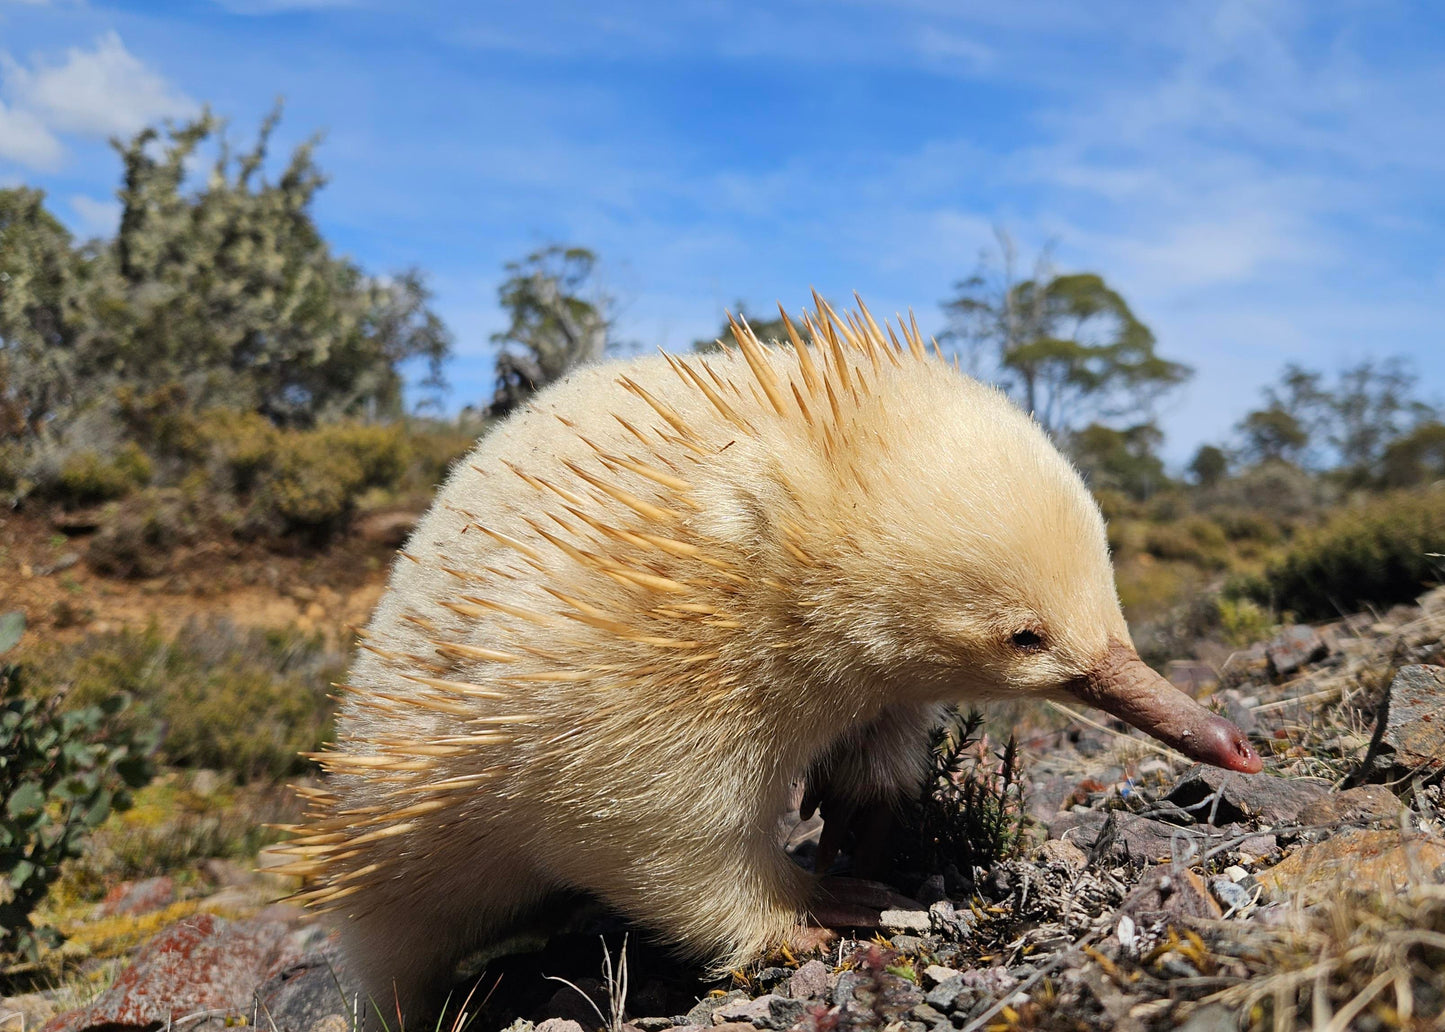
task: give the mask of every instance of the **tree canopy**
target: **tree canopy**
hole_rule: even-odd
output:
[[[189,404],[253,410],[280,424],[306,425],[339,415],[399,413],[402,404],[400,363],[413,358],[427,362],[429,385],[439,385],[451,335],[430,308],[425,281],[415,269],[379,278],[331,252],[309,211],[325,179],[313,160],[314,140],[297,147],[275,182],[264,177],[267,149],[280,112],[267,117],[252,148],[233,154],[219,120],[207,112],[192,121],[162,130],[150,128],[115,146],[123,164],[120,223],[115,237],[78,246],[44,207],[41,192],[23,188],[0,191],[0,375],[0,405],[10,432],[38,433],[124,386],[141,391],[179,383]],[[210,141],[219,152],[198,188],[188,189],[199,149]]]
[[[1038,262],[1033,277],[1019,280],[1014,274],[1015,254],[1008,237],[1000,235],[1000,256],[983,261],[978,272],[956,285],[956,296],[942,303],[949,325],[941,339],[964,350],[971,371],[1002,386],[1061,442],[1085,423],[1117,421],[1129,427],[1151,423],[1155,401],[1192,375],[1189,367],[1157,355],[1154,335],[1117,292],[1095,273],[1054,274],[1045,258]]]

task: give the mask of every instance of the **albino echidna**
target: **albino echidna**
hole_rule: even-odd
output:
[[[373,1001],[416,1015],[458,960],[554,891],[587,890],[691,956],[735,966],[781,940],[805,918],[813,879],[785,856],[774,834],[795,782],[825,760],[830,794],[863,802],[916,789],[927,731],[943,703],[1070,696],[1106,710],[1198,760],[1252,773],[1262,765],[1240,731],[1168,684],[1138,659],[1118,604],[1102,518],[1082,481],[1034,422],[995,390],[968,379],[927,349],[915,325],[883,332],[865,310],[842,320],[821,301],[806,344],[789,325],[793,346],[765,347],[745,326],[733,329],[740,348],[707,359],[658,356],[580,369],[492,432],[454,472],[398,561],[349,677],[334,750],[321,755],[329,788],[309,793],[309,817],[290,846],[308,903],[339,914],[346,955]]]

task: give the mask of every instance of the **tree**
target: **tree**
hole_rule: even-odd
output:
[[[1275,402],[1262,409],[1251,412],[1237,426],[1244,438],[1243,453],[1247,460],[1256,463],[1283,461],[1299,465],[1311,439],[1310,433],[1299,416]]]
[[[67,229],[44,208],[44,192],[22,187],[0,190],[0,439],[32,436],[69,403],[73,390],[75,347],[74,310],[82,263]]]
[[[1409,434],[1387,445],[1382,458],[1380,479],[1386,487],[1406,487],[1445,479],[1445,423],[1433,421],[1419,425]]]
[[[419,357],[429,364],[428,385],[441,384],[441,364],[450,351],[450,334],[428,306],[430,296],[418,271],[408,271],[387,280],[370,276],[348,260],[333,256],[309,214],[313,198],[326,180],[312,159],[316,140],[298,146],[275,183],[264,178],[263,168],[280,109],[265,119],[254,147],[236,157],[224,140],[202,188],[185,193],[187,170],[201,144],[220,135],[222,124],[210,113],[164,132],[148,128],[117,148],[124,164],[121,225],[109,251],[110,272],[87,297],[91,349],[96,365],[121,381],[141,386],[183,382],[193,402],[254,410],[281,424],[306,424],[344,414],[396,413],[401,408],[401,362]]]
[[[1197,450],[1187,469],[1192,474],[1199,485],[1207,489],[1213,487],[1229,473],[1229,459],[1227,453],[1216,445],[1204,444]]]
[[[1388,446],[1433,417],[1434,409],[1414,396],[1414,377],[1404,359],[1367,360],[1339,370],[1332,388],[1321,373],[1293,364],[1286,365],[1278,384],[1264,388],[1265,406],[1248,414],[1238,427],[1244,437],[1244,454],[1255,461],[1281,459],[1303,465],[1330,468],[1358,484],[1372,480]]]
[[[591,283],[598,257],[587,248],[551,245],[504,266],[510,277],[499,288],[499,303],[509,313],[510,325],[491,339],[501,346],[496,360],[497,388],[488,412],[494,416],[505,415],[535,393],[579,365],[601,358],[609,346],[611,299]],[[590,289],[590,299],[582,295]]]
[[[1093,423],[1072,434],[1068,449],[1093,492],[1108,489],[1119,491],[1136,500],[1144,500],[1170,482],[1157,451],[1164,437],[1157,427],[1149,422],[1121,430],[1097,423]]]
[[[975,275],[956,284],[957,296],[942,303],[949,323],[942,339],[965,349],[971,371],[998,382],[1054,436],[1064,441],[1081,423],[1119,420],[1135,426],[1151,422],[1154,402],[1164,393],[1182,383],[1193,372],[1187,366],[1157,356],[1153,333],[1136,317],[1123,298],[1094,273],[1054,274],[1045,255],[1041,257],[1031,278],[1020,280],[1013,274],[1017,254],[1009,237],[999,234],[999,256],[985,257]]]

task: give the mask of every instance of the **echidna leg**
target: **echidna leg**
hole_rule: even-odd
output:
[[[502,933],[549,891],[541,879],[514,864],[475,864],[465,884],[454,883],[431,900],[419,892],[389,900],[341,923],[342,948],[353,977],[357,978],[366,1031],[397,1028],[398,1009],[409,1027],[440,1014],[445,1004],[457,963],[473,949]],[[506,871],[505,877],[491,875],[488,871]]]

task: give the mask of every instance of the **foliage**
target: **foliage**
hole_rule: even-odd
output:
[[[497,388],[488,413],[493,416],[504,416],[540,389],[557,380],[578,365],[600,359],[608,348],[611,300],[593,284],[597,256],[586,248],[551,245],[504,266],[510,277],[499,287],[499,302],[511,319],[507,329],[491,337],[501,348],[497,357]]]
[[[1415,598],[1430,585],[1445,579],[1445,570],[1436,556],[1445,552],[1445,492],[1428,490],[1390,494],[1337,513],[1317,528],[1297,535],[1279,561],[1269,565],[1263,580],[1246,589],[1259,601],[1287,610],[1306,620],[1325,619],[1370,605],[1386,606]]]
[[[1339,370],[1331,387],[1322,373],[1293,364],[1287,365],[1278,383],[1264,389],[1265,406],[1248,414],[1238,427],[1244,436],[1244,455],[1252,461],[1282,460],[1317,465],[1325,454],[1324,467],[1339,470],[1351,483],[1365,483],[1374,479],[1374,469],[1392,444],[1435,416],[1434,408],[1414,396],[1415,377],[1404,359],[1392,357],[1379,360],[1369,359]]]
[[[151,778],[149,728],[125,724],[119,719],[129,700],[124,694],[106,694],[93,705],[66,706],[63,693],[49,693],[42,699],[25,694],[18,666],[0,666],[0,796],[4,801],[0,819],[0,932],[0,952],[36,961],[41,947],[60,944],[57,930],[33,925],[31,915],[59,874],[62,860],[80,855],[86,838],[114,811],[130,806],[129,791],[145,784]]]
[[[1109,489],[1120,491],[1137,501],[1145,499],[1171,482],[1156,451],[1164,439],[1162,433],[1151,422],[1119,430],[1097,423],[1092,423],[1073,434],[1069,441],[1069,452],[1092,490]]]
[[[989,754],[986,739],[979,735],[984,717],[975,710],[965,715],[952,709],[934,735],[931,745],[931,765],[910,818],[910,830],[900,844],[894,863],[905,870],[939,872],[952,865],[966,875],[975,867],[986,868],[1011,855],[1019,843],[1025,817],[1018,754],[1012,737],[999,755]]]
[[[967,349],[970,368],[1007,389],[1050,433],[1065,440],[1080,424],[1118,419],[1134,425],[1150,422],[1154,401],[1192,375],[1188,367],[1156,355],[1154,334],[1137,318],[1123,298],[1094,273],[1053,274],[1045,257],[1039,261],[1032,278],[1018,280],[1014,273],[1015,251],[1008,237],[1000,235],[1000,260],[985,261],[974,275],[956,284],[957,295],[943,304],[950,326],[941,338]]]
[[[1414,486],[1445,479],[1445,423],[1433,421],[1418,426],[1409,434],[1393,441],[1385,449],[1382,457],[1380,478],[1385,486],[1397,488]]]
[[[1150,525],[1146,530],[1144,550],[1157,558],[1186,561],[1202,569],[1220,569],[1227,565],[1228,541],[1224,530],[1219,524],[1203,516],[1192,516],[1182,519]]]
[[[1213,487],[1228,474],[1230,462],[1227,453],[1217,445],[1205,444],[1198,448],[1187,469],[1201,488],[1208,489]]]
[[[189,623],[170,639],[154,627],[91,636],[75,647],[56,646],[33,659],[52,683],[68,684],[67,706],[89,705],[121,690],[134,698],[136,704],[120,718],[127,727],[164,726],[159,755],[169,765],[227,770],[241,780],[288,775],[306,769],[297,753],[314,750],[329,736],[333,704],[327,696],[330,684],[341,677],[345,659],[316,638],[295,632],[245,629],[221,621]]]
[[[148,456],[133,442],[128,442],[113,454],[107,455],[88,449],[72,453],[61,465],[57,481],[52,490],[59,501],[68,506],[83,506],[117,499],[150,481],[153,467]]]
[[[75,486],[94,497],[113,496],[122,488],[102,463],[82,458],[68,474],[58,468],[80,444],[103,453],[106,449],[86,439],[93,423],[119,427],[139,443],[153,444],[152,458],[185,459],[188,423],[217,408],[258,414],[280,427],[303,427],[344,417],[387,418],[401,413],[402,363],[422,361],[431,373],[422,386],[440,386],[441,363],[450,349],[450,334],[429,307],[430,293],[415,270],[377,278],[332,253],[312,220],[311,205],[325,179],[313,161],[314,140],[297,148],[274,182],[263,175],[277,114],[268,117],[251,149],[234,154],[217,119],[209,114],[163,131],[149,128],[117,146],[124,168],[121,220],[115,238],[76,245],[45,207],[43,193],[23,188],[0,190],[0,437],[9,439],[0,475],[18,496],[32,483],[58,482],[61,495]],[[219,153],[194,189],[190,173],[209,146]]]

